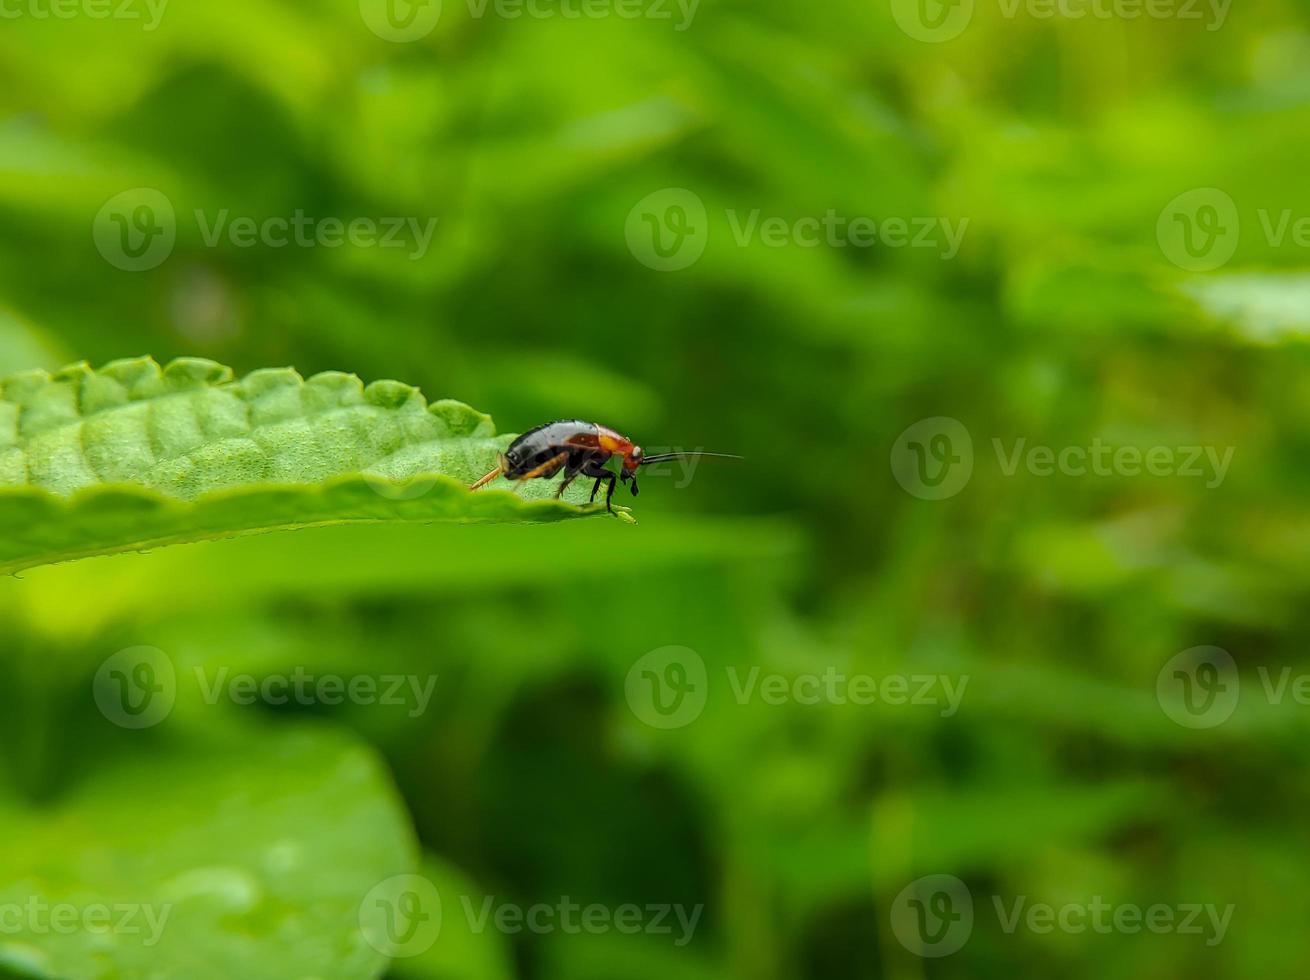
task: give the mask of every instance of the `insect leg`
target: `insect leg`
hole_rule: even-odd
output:
[[[606,509],[612,513],[612,507],[611,502],[615,487],[618,481],[616,476],[611,472],[605,469],[601,462],[590,460],[584,467],[582,471],[584,475],[596,478],[596,483],[593,488],[592,497],[593,502],[601,481],[607,481],[606,504]]]
[[[566,469],[564,479],[557,488],[555,495],[556,499],[560,499],[568,487],[581,472],[580,468],[574,469]]]
[[[560,453],[538,466],[517,478],[517,482],[521,483],[527,480],[550,474],[563,462],[567,459],[568,455],[567,451]]]
[[[571,484],[582,472],[586,464],[587,454],[575,450],[570,455],[564,467],[564,478],[557,488],[555,494],[555,499],[560,499]]]

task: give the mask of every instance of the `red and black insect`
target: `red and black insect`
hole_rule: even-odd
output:
[[[540,426],[522,434],[499,457],[497,466],[470,486],[476,491],[500,476],[519,482],[537,478],[550,478],[563,469],[565,476],[554,494],[558,499],[578,475],[596,479],[590,496],[593,502],[602,482],[607,482],[606,508],[613,513],[611,502],[617,481],[631,484],[632,496],[638,495],[636,472],[640,466],[682,457],[699,456],[740,457],[729,454],[702,452],[673,452],[646,456],[641,448],[617,432],[601,425],[579,420],[562,420]],[[604,466],[613,456],[620,456],[622,463],[618,476]]]

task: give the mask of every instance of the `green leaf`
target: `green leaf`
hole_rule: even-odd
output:
[[[602,505],[582,505],[588,492],[579,480],[564,502],[549,499],[555,487],[546,480],[531,481],[516,494],[502,489],[470,493],[466,486],[491,468],[513,436],[496,436],[491,418],[453,400],[428,403],[416,388],[391,380],[364,385],[353,375],[328,371],[305,380],[291,368],[258,370],[237,381],[228,368],[204,359],[179,359],[162,368],[150,358],[115,361],[96,371],[82,363],[55,372],[28,372],[0,381],[0,574],[59,560],[274,529],[354,522],[405,521],[552,521],[604,512]]]
[[[326,729],[225,731],[220,745],[155,745],[149,766],[125,754],[120,763],[103,766],[52,805],[33,806],[0,796],[0,903],[23,928],[0,932],[0,965],[34,977],[99,978],[167,976],[195,978],[361,978],[379,975],[387,958],[365,938],[361,916],[368,897],[393,876],[411,873],[417,865],[416,848],[399,800],[372,753]]]

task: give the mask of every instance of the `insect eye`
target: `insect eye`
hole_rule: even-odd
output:
[[[634,465],[638,465],[642,462],[644,455],[643,451],[641,447],[634,447],[630,454],[630,458],[633,464]]]

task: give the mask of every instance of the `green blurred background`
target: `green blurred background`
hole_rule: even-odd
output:
[[[121,879],[124,899],[176,902],[167,942],[135,961],[83,937],[0,934],[0,961],[18,976],[525,978],[1224,977],[1306,975],[1308,708],[1276,681],[1306,672],[1310,280],[1310,17],[1303,3],[1046,5],[1040,0],[749,2],[497,5],[451,0],[436,8],[343,0],[75,4],[58,17],[44,0],[5,0],[0,25],[0,373],[135,355],[212,357],[243,372],[276,364],[402,380],[489,412],[507,433],[560,417],[597,419],[652,447],[711,447],[748,458],[645,479],[635,528],[602,518],[543,527],[353,527],[284,533],[38,569],[0,583],[0,887],[10,896]],[[437,676],[430,706],[207,704],[188,680],[193,672]],[[390,965],[351,939],[350,915],[325,932],[319,906],[359,904],[355,881],[421,867],[444,899],[441,937]],[[693,937],[470,928],[459,900],[704,905]],[[1005,928],[996,903],[1087,907],[1098,897],[1114,906],[1233,906],[1223,937],[1180,931]],[[141,644],[165,651],[180,677],[172,715],[141,732],[110,724],[89,694],[106,657]],[[816,703],[733,691],[754,667],[765,677],[944,678],[963,692],[958,705]],[[427,246],[241,244],[214,223],[296,216],[437,223]],[[957,952],[922,957],[893,925],[898,895],[925,875],[954,875],[972,894],[973,929]],[[1241,697],[1230,717],[1177,724],[1171,657],[1204,644],[1230,652]],[[134,272],[103,235],[125,193],[143,187],[168,200],[173,248]],[[1061,473],[1007,461],[1022,446],[1167,448],[1170,472]],[[693,717],[650,725],[639,659],[672,644],[680,664],[707,667]],[[878,223],[873,244],[810,236],[827,215]],[[1190,446],[1233,455],[1225,472],[1179,473]]]

